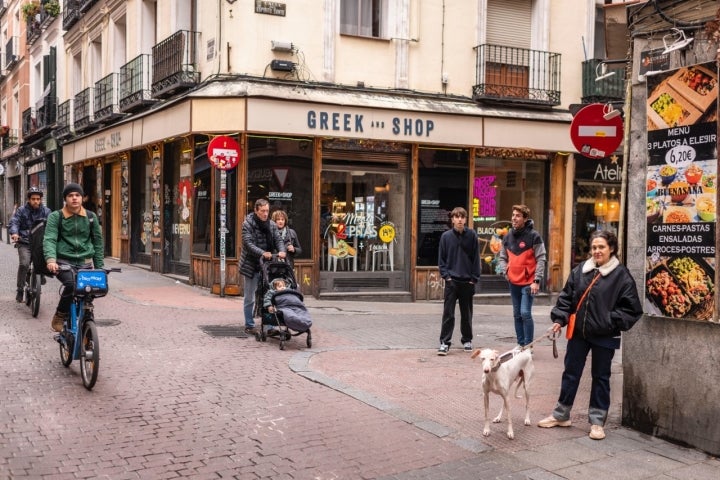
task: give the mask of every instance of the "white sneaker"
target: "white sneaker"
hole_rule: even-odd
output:
[[[589,435],[590,438],[596,440],[601,440],[605,438],[604,428],[600,425],[591,425],[591,429]]]
[[[441,344],[438,350],[437,354],[440,356],[445,356],[448,354],[449,350],[449,345],[445,344]]]
[[[545,418],[538,422],[538,426],[543,428],[562,427],[567,427],[571,426],[571,420],[566,420],[562,421],[557,419],[552,415]]]

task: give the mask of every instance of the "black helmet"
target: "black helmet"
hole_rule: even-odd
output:
[[[33,195],[38,195],[43,198],[43,193],[41,189],[35,186],[33,186],[28,189],[27,193],[27,197],[28,199]]]

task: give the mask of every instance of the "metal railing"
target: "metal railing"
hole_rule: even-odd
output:
[[[560,83],[561,55],[557,53],[498,45],[484,44],[476,47],[476,81],[473,87],[473,98],[477,101],[488,101],[504,103],[516,103],[531,106],[550,107],[560,105]]]
[[[57,119],[57,105],[56,86],[54,81],[48,83],[47,94],[37,102],[35,108],[36,114],[37,130],[40,132],[53,127]]]
[[[115,118],[120,115],[118,99],[119,95],[118,78],[118,73],[112,73],[95,83],[94,100],[94,122],[105,121]]]
[[[3,149],[7,149],[12,147],[18,145],[18,129],[9,129],[6,135],[0,137]]]
[[[197,52],[199,44],[199,33],[185,30],[180,30],[154,46],[152,50],[152,92],[154,97],[159,98],[165,97],[180,89],[191,88],[199,83],[199,73],[197,69]]]
[[[91,124],[93,120],[92,116],[93,112],[92,104],[93,98],[94,88],[88,87],[74,96],[74,106],[73,110],[74,116],[74,124],[75,130],[78,131],[86,128]]]
[[[119,85],[120,89],[119,96],[120,111],[125,112],[130,112],[156,102],[152,97],[150,80],[151,78],[150,55],[146,54],[141,54],[121,67]]]
[[[57,117],[55,129],[53,130],[53,134],[56,138],[61,139],[68,137],[73,133],[73,105],[74,99],[69,99],[58,105],[57,112]]]
[[[80,4],[80,0],[65,0],[63,7],[63,23],[62,21],[63,30],[69,30],[74,24],[78,22],[81,17]]]
[[[23,111],[21,115],[21,129],[23,138],[30,136],[34,134],[36,130],[36,120],[34,114],[34,108],[30,107]]]

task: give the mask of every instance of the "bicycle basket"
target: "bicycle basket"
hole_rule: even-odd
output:
[[[75,293],[80,295],[85,294],[91,294],[97,297],[105,295],[108,291],[107,274],[104,270],[81,270],[77,272],[76,280]]]

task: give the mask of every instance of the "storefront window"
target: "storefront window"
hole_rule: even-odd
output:
[[[371,169],[359,162],[352,170],[339,168],[335,171],[331,165],[324,166],[321,183],[322,194],[321,207],[321,233],[323,245],[321,263],[321,270],[334,272],[343,271],[361,272],[366,271],[402,272],[406,267],[406,256],[401,253],[405,250],[407,235],[406,223],[409,219],[406,211],[407,193],[405,172],[377,169]]]
[[[473,183],[473,203],[472,207],[473,225],[480,239],[482,274],[496,274],[496,255],[500,248],[502,237],[510,226],[513,205],[523,204],[529,207],[535,229],[544,237],[544,227],[546,222],[545,189],[547,171],[545,162],[517,159],[477,158]]]
[[[421,148],[419,152],[419,181],[417,251],[417,266],[437,266],[439,239],[443,232],[450,228],[449,212],[454,208],[460,206],[470,211],[468,200],[468,153],[464,151],[441,150]]]
[[[190,254],[190,221],[192,209],[191,196],[192,183],[191,178],[192,152],[184,141],[166,143],[164,149],[163,176],[163,203],[164,241],[163,245],[165,266],[164,271],[177,274],[185,275],[189,273]]]
[[[144,150],[132,151],[130,170],[130,185],[131,204],[134,210],[131,220],[130,232],[131,236],[131,245],[130,262],[151,265],[152,241],[152,221],[153,217],[152,198],[152,188],[151,162]]]
[[[275,210],[284,210],[288,216],[288,226],[296,231],[302,250],[302,254],[294,256],[296,260],[311,258],[312,249],[311,230],[314,214],[312,206],[312,141],[305,139],[276,138],[253,136],[248,136],[248,192],[246,214],[253,211],[255,201],[260,198],[269,199],[271,215]]]
[[[194,165],[194,175],[192,195],[193,201],[193,253],[204,254],[210,255],[211,207],[211,201],[210,188],[212,169],[207,157],[207,146],[208,138],[205,136],[196,136],[194,154],[195,158]]]

